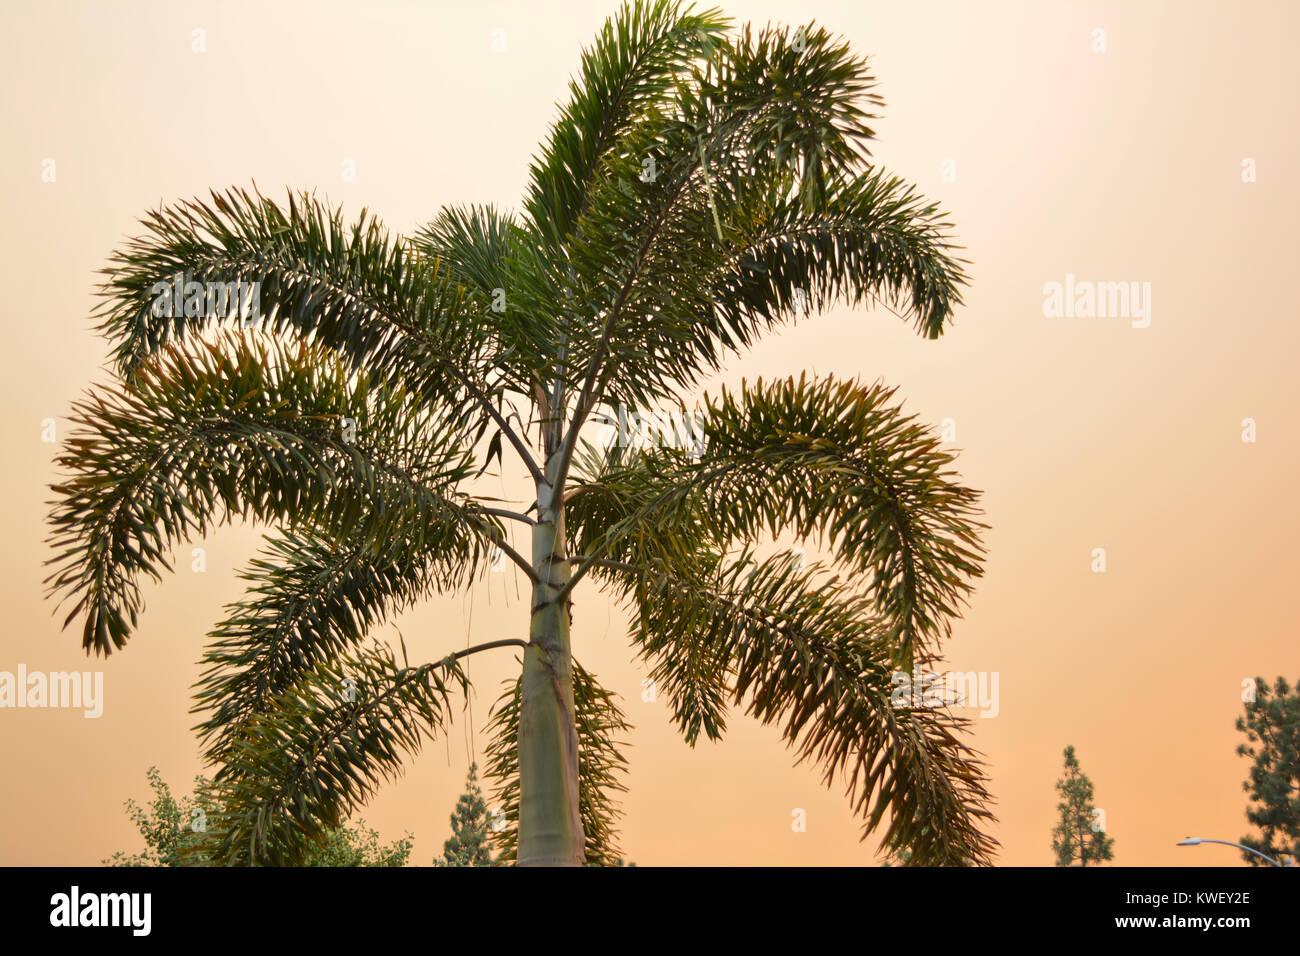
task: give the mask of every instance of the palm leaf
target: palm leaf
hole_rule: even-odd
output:
[[[721,551],[765,533],[824,539],[844,568],[866,575],[877,611],[887,620],[900,667],[909,671],[916,651],[926,652],[949,631],[949,620],[960,611],[972,579],[983,572],[976,493],[956,482],[951,466],[954,460],[929,430],[891,404],[894,389],[803,377],[744,387],[707,403],[696,422],[703,450],[700,456],[661,446],[630,456],[621,451],[585,459],[579,487],[570,493],[567,514],[572,553],[637,566],[654,559]]]
[[[233,740],[252,717],[269,709],[304,672],[354,648],[381,623],[421,597],[467,584],[471,573],[486,553],[486,544],[501,530],[463,504],[444,500],[440,513],[429,509],[420,516],[420,528],[390,535],[378,546],[367,534],[357,533],[341,543],[309,532],[291,532],[268,539],[267,548],[243,576],[249,583],[249,596],[230,607],[230,615],[213,631],[203,656],[205,669],[194,691],[195,711],[206,715],[198,729],[209,762],[220,764]]]
[[[776,724],[800,758],[820,765],[827,786],[843,778],[851,804],[864,819],[863,839],[889,818],[882,837],[885,847],[910,849],[914,865],[988,864],[996,844],[981,828],[993,816],[981,760],[958,739],[969,723],[941,709],[893,705],[894,646],[887,622],[876,617],[872,600],[815,567],[798,574],[787,555],[757,561],[746,551],[737,560],[697,559],[686,567],[659,562],[633,572],[609,564],[596,571],[628,594],[633,612],[633,638],[657,685],[669,695],[677,724],[692,744],[701,730],[717,738],[725,725],[723,705],[728,700],[765,724]]]
[[[212,524],[240,518],[291,523],[314,522],[339,537],[356,532],[381,543],[393,528],[412,529],[422,508],[440,509],[444,490],[474,472],[457,430],[419,410],[402,391],[373,384],[366,375],[353,375],[318,348],[296,348],[230,338],[169,349],[140,367],[135,381],[118,391],[95,391],[74,407],[74,429],[56,463],[72,475],[54,486],[51,591],[74,604],[64,626],[84,613],[83,646],[104,654],[123,646],[136,623],[141,601],[138,579],[170,570],[167,553],[176,543],[205,534]]]
[[[454,660],[413,667],[398,663],[390,650],[377,647],[318,665],[279,696],[275,707],[256,714],[244,727],[214,780],[215,799],[223,809],[212,831],[215,843],[214,860],[222,865],[300,865],[309,850],[367,800],[382,781],[400,775],[403,757],[418,752],[424,740],[445,730],[452,689],[467,690],[466,676]]]

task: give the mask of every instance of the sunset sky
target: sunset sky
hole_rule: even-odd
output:
[[[1237,841],[1245,832],[1245,760],[1234,755],[1244,679],[1297,677],[1300,389],[1294,384],[1300,320],[1290,288],[1300,181],[1293,59],[1300,7],[1288,2],[726,2],[719,6],[738,23],[822,24],[870,57],[885,104],[872,157],[944,205],[965,248],[971,283],[949,333],[931,342],[885,311],[836,307],[771,337],[733,361],[706,389],[807,372],[895,384],[907,410],[950,436],[964,483],[984,491],[988,567],[946,647],[945,669],[997,673],[997,716],[967,710],[997,798],[999,864],[1049,866],[1063,747],[1074,744],[1115,842],[1115,865],[1239,865],[1235,850],[1174,847],[1186,835]],[[529,168],[580,58],[616,2],[524,3],[50,2],[0,5],[0,258],[8,291],[0,363],[0,574],[7,606],[0,671],[103,670],[103,715],[93,720],[72,709],[0,709],[0,864],[91,864],[140,844],[122,803],[146,798],[151,763],[181,793],[202,769],[188,699],[207,631],[220,620],[265,529],[226,526],[205,540],[206,572],[192,572],[190,545],[177,551],[177,575],[146,587],[146,612],[130,644],[107,659],[88,659],[45,595],[46,518],[58,441],[84,388],[109,381],[107,343],[92,330],[97,272],[149,209],[230,186],[313,189],[352,218],[365,206],[397,232],[411,232],[445,204],[480,202],[518,208]],[[687,747],[672,727],[666,699],[642,700],[643,667],[628,647],[625,611],[588,586],[575,592],[574,655],[620,697],[632,724],[621,846],[638,865],[874,865],[881,860],[842,793],[784,747],[777,731],[734,714],[724,742]],[[439,853],[471,758],[482,759],[488,710],[517,668],[512,650],[470,659],[477,696],[446,739],[432,743],[360,815],[386,839],[415,834],[414,864]],[[486,573],[469,595],[420,605],[377,633],[424,662],[472,643],[522,635],[529,613],[523,576]],[[1143,315],[1056,315],[1048,284],[1137,283]],[[485,494],[523,495],[526,481],[485,478]],[[794,811],[806,811],[806,833],[791,830]]]

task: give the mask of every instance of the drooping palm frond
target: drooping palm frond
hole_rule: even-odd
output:
[[[743,704],[763,722],[782,722],[786,740],[821,765],[828,784],[841,772],[869,835],[888,812],[885,845],[907,847],[919,863],[988,862],[994,844],[980,829],[991,802],[979,761],[957,738],[965,722],[940,712],[891,705],[892,673],[906,672],[935,651],[981,568],[977,495],[954,481],[951,458],[929,431],[892,404],[893,389],[803,378],[751,385],[709,401],[695,421],[700,454],[669,448],[591,450],[581,463],[566,508],[572,551],[580,568],[612,586],[634,613],[634,639],[687,742],[723,735],[728,704]],[[839,569],[861,582],[854,590],[833,577],[813,585],[793,572],[786,557],[755,563],[748,546],[761,535],[784,533],[825,543]],[[744,548],[740,564],[726,559],[737,544]]]
[[[308,850],[363,804],[382,781],[400,775],[403,758],[418,752],[424,740],[444,730],[449,718],[451,692],[469,687],[463,671],[454,659],[413,667],[399,662],[389,649],[378,647],[325,661],[303,675],[277,698],[275,707],[255,714],[241,729],[214,780],[215,799],[222,808],[213,831],[215,860],[222,864],[300,865]]]
[[[826,187],[824,202],[811,212],[784,196],[762,205],[761,212],[735,231],[735,243],[705,282],[715,310],[727,328],[750,329],[769,327],[780,320],[826,308],[836,300],[851,305],[880,303],[913,316],[918,333],[937,339],[961,300],[962,261],[953,255],[956,247],[948,233],[949,223],[936,205],[918,196],[914,188],[883,170],[872,169],[848,180],[836,180]]]
[[[968,722],[941,709],[894,705],[896,662],[888,622],[880,619],[870,598],[814,566],[800,572],[786,554],[757,561],[749,551],[734,559],[696,555],[689,563],[658,560],[645,568],[606,564],[595,572],[622,591],[633,611],[632,635],[657,687],[670,695],[677,725],[692,743],[701,730],[716,739],[725,725],[725,704],[729,701],[766,724],[777,724],[800,758],[820,765],[827,786],[842,778],[856,811],[864,817],[864,839],[888,816],[884,846],[909,848],[918,866],[990,861],[995,843],[982,832],[981,822],[993,818],[981,760],[957,738]]]
[[[440,513],[430,508],[418,517],[419,527],[392,531],[383,541],[375,541],[361,529],[342,542],[308,532],[291,532],[269,538],[266,550],[243,576],[249,583],[249,596],[231,606],[229,616],[213,631],[203,656],[204,672],[196,687],[194,711],[206,714],[198,729],[209,761],[220,765],[232,743],[252,716],[276,706],[278,697],[305,672],[359,645],[378,625],[421,597],[466,585],[499,529],[473,511],[473,506],[445,500]]]
[[[642,407],[675,395],[771,325],[833,301],[884,300],[915,314],[919,329],[933,337],[951,315],[963,277],[943,216],[895,179],[866,166],[865,142],[872,138],[873,79],[864,61],[820,27],[799,34],[771,28],[716,44],[713,56],[683,66],[672,101],[630,130],[609,157],[593,192],[569,261],[581,299],[582,316],[566,343],[573,388],[592,400],[610,396]]]
[[[236,516],[269,522],[317,524],[339,537],[355,532],[381,543],[392,528],[419,529],[414,515],[443,507],[445,490],[473,473],[473,462],[458,432],[414,405],[403,391],[374,385],[365,374],[353,375],[317,347],[297,348],[233,338],[169,349],[139,367],[135,383],[116,391],[96,391],[74,406],[74,429],[56,463],[73,474],[54,488],[50,592],[75,603],[64,625],[84,613],[83,646],[104,654],[123,646],[136,625],[141,599],[138,580],[169,570],[168,549]]]
[[[915,652],[928,653],[949,628],[982,565],[978,494],[959,484],[951,468],[954,460],[929,430],[891,403],[894,389],[803,377],[766,383],[760,382],[706,403],[694,426],[702,443],[701,455],[665,446],[588,461],[566,508],[573,553],[635,565],[659,557],[718,551],[765,533],[823,537],[845,569],[866,575],[877,613],[883,617],[900,666],[910,669]]]
[[[146,230],[115,253],[106,269],[98,316],[102,333],[113,343],[116,368],[129,381],[146,359],[168,345],[210,328],[253,328],[312,342],[335,353],[353,369],[366,370],[374,381],[403,388],[447,417],[463,417],[480,410],[474,391],[489,388],[482,367],[502,347],[460,287],[433,262],[419,261],[365,209],[350,226],[344,222],[341,209],[330,209],[309,193],[290,194],[283,207],[255,190],[233,189],[212,193],[210,201],[191,200],[153,211],[141,223]],[[237,314],[211,294],[232,283],[256,284],[257,315]],[[164,287],[194,288],[194,305],[173,301]]]
[[[598,866],[615,865],[621,858],[615,825],[621,813],[615,795],[626,790],[622,780],[627,762],[620,749],[622,742],[617,738],[631,729],[611,692],[602,687],[592,674],[575,661],[573,667],[574,694],[579,754],[579,804],[585,839],[586,864]],[[518,841],[519,791],[518,739],[521,681],[514,680],[496,703],[488,730],[491,738],[487,751],[487,774],[496,781],[494,792],[500,811],[501,828],[492,837],[501,851],[500,863],[514,862]]]

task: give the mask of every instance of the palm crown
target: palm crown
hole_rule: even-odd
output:
[[[941,335],[966,281],[939,210],[869,161],[874,81],[864,61],[819,27],[730,31],[722,16],[663,2],[623,7],[586,52],[517,215],[488,207],[447,208],[410,238],[394,238],[364,211],[353,225],[308,194],[280,203],[240,189],[156,210],[106,268],[100,316],[121,380],[75,404],[76,429],[57,461],[70,474],[54,486],[51,591],[70,603],[88,653],[123,648],[141,612],[140,579],[162,575],[174,545],[236,516],[278,526],[248,571],[249,593],[212,632],[195,698],[206,757],[218,767],[222,860],[232,863],[294,863],[448,721],[452,695],[469,689],[459,658],[506,645],[522,657],[521,675],[495,712],[489,767],[506,809],[505,852],[522,864],[612,862],[625,721],[610,693],[570,653],[571,597],[576,586],[602,586],[631,610],[631,637],[687,741],[722,736],[730,705],[771,724],[832,783],[842,779],[865,827],[916,864],[987,862],[996,843],[981,829],[991,816],[981,763],[960,739],[964,721],[942,710],[891,705],[891,675],[933,659],[981,566],[977,494],[956,482],[949,453],[881,387],[821,378],[751,383],[703,400],[698,449],[594,447],[579,434],[603,406],[681,406],[701,379],[771,328],[835,301],[877,303],[906,314],[926,337]],[[532,584],[529,630],[420,665],[367,637],[382,622],[418,599],[467,586],[499,548]],[[160,308],[156,286],[178,274],[187,283],[258,283],[260,316],[223,318],[196,298],[189,309]],[[520,505],[475,494],[475,476],[510,459],[529,471],[537,496]],[[803,570],[784,555],[760,559],[751,542],[784,531],[824,544],[831,560]],[[507,521],[527,527],[531,554],[509,547]]]

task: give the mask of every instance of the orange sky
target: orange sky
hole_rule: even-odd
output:
[[[1300,195],[1290,42],[1300,28],[1300,8],[1288,3],[734,3],[723,6],[738,21],[822,22],[872,58],[886,104],[874,157],[945,204],[966,247],[973,281],[952,332],[925,342],[887,313],[836,308],[757,346],[713,384],[810,371],[896,383],[908,410],[935,424],[953,419],[964,481],[985,491],[990,561],[947,649],[951,668],[999,673],[999,714],[974,721],[999,803],[1000,863],[1048,866],[1062,748],[1073,743],[1105,809],[1117,864],[1236,864],[1230,849],[1173,847],[1186,834],[1233,840],[1244,834],[1244,761],[1234,755],[1242,679],[1299,674],[1295,637],[1300,520],[1291,489],[1297,469],[1296,308],[1285,286]],[[44,519],[55,446],[41,440],[43,418],[63,428],[71,400],[105,375],[106,344],[91,332],[94,275],[147,208],[230,185],[312,187],[353,214],[366,204],[397,231],[409,231],[447,202],[516,203],[579,52],[615,3],[528,4],[487,1],[468,4],[129,3],[9,2],[0,10],[1,254],[7,291],[0,375],[0,573],[8,610],[0,671],[103,669],[105,701],[98,720],[72,710],[0,710],[0,864],[90,864],[137,843],[121,803],[146,796],[145,767],[156,763],[177,790],[200,770],[188,700],[205,634],[240,591],[235,574],[258,546],[257,528],[225,528],[206,540],[207,573],[181,572],[148,592],[143,624],[124,652],[88,663],[43,596]],[[626,855],[641,864],[873,864],[840,790],[822,788],[815,767],[796,767],[775,732],[736,718],[724,743],[689,748],[673,733],[664,701],[644,702],[619,611],[589,589],[576,594],[575,655],[620,695],[634,725],[623,830]],[[447,819],[512,655],[472,659],[479,698],[449,739],[431,746],[363,814],[388,839],[413,830],[416,862],[427,864],[448,833]],[[468,598],[425,604],[397,622],[414,659],[521,632],[528,611],[521,582],[490,574]],[[1074,281],[1151,283],[1151,322],[1044,315],[1044,284]],[[807,832],[791,832],[793,809],[807,811]],[[1106,573],[1092,572],[1093,548],[1106,549]],[[1242,442],[1244,418],[1256,420],[1257,442]],[[193,29],[205,30],[206,52],[192,52]],[[355,161],[356,182],[341,181],[343,160]],[[1256,182],[1242,181],[1245,158],[1255,160]],[[493,28],[504,29],[505,51],[493,53]],[[42,182],[43,160],[54,159],[55,182]]]

